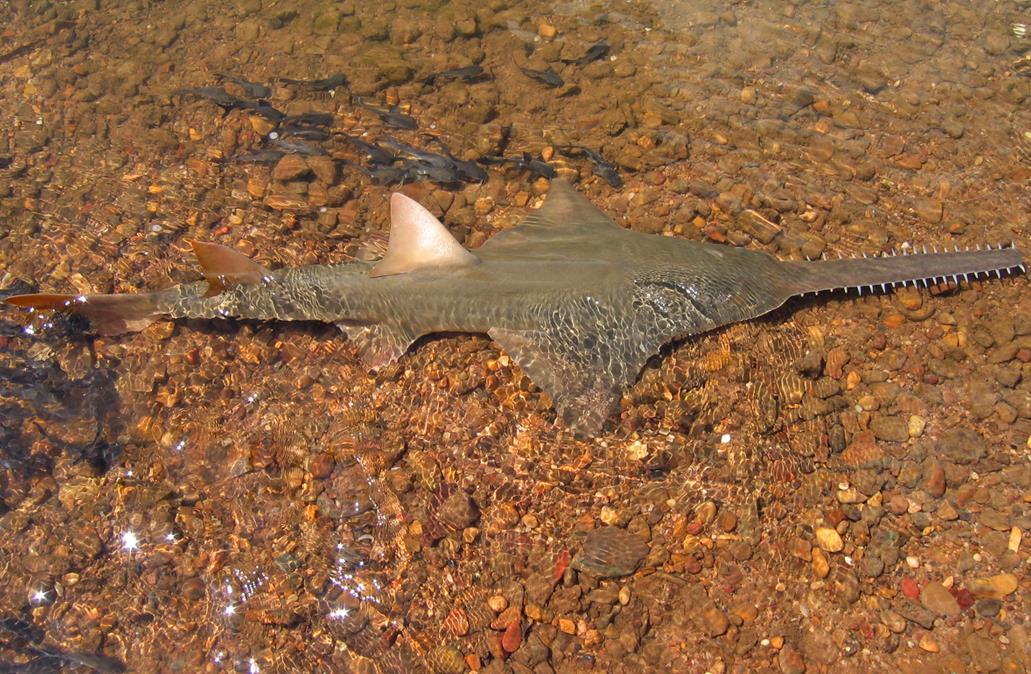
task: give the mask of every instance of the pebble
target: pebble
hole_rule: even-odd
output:
[[[979,598],[992,598],[1001,599],[1016,591],[1019,584],[1017,577],[1013,574],[1006,573],[984,578],[974,579],[965,586],[973,595]]]
[[[887,441],[903,443],[910,438],[908,427],[908,421],[899,416],[879,415],[873,417],[870,423],[870,427],[877,439]]]
[[[708,526],[715,518],[718,507],[716,503],[712,501],[704,501],[697,506],[694,511],[695,517],[703,526]]]
[[[833,348],[828,351],[825,359],[824,370],[827,375],[834,379],[841,379],[844,374],[843,368],[849,361],[851,356],[846,350],[839,348]]]
[[[922,220],[935,224],[941,221],[943,214],[943,207],[942,202],[931,199],[919,199],[914,202],[913,209],[916,215]]]
[[[792,556],[804,561],[811,561],[812,547],[810,542],[796,536],[789,541],[789,551]]]
[[[818,527],[815,531],[817,543],[822,550],[829,552],[838,552],[842,550],[844,546],[843,540],[837,530],[829,527]]]
[[[618,527],[606,526],[592,530],[585,539],[582,550],[571,562],[573,568],[599,578],[611,578],[624,576],[633,573],[648,554],[649,550],[648,544],[638,536]]]
[[[335,459],[332,453],[326,452],[322,452],[312,458],[309,465],[309,469],[313,477],[317,479],[326,479],[331,475],[335,467],[336,463]]]
[[[814,575],[820,579],[826,578],[830,570],[829,562],[823,551],[819,548],[812,549],[812,560],[811,565]]]
[[[903,600],[895,604],[894,608],[896,612],[907,620],[927,629],[929,629],[933,626],[936,614],[914,601],[908,600]]]
[[[480,511],[478,506],[471,496],[462,491],[458,491],[449,496],[442,505],[439,515],[441,521],[456,530],[460,530],[470,526],[479,519]]]
[[[907,430],[909,438],[917,438],[922,436],[926,425],[926,420],[922,417],[918,415],[911,415],[908,421]]]
[[[729,620],[726,614],[714,605],[709,605],[703,609],[700,615],[700,620],[704,630],[709,637],[717,637],[726,633],[729,628]]]
[[[778,665],[782,674],[803,674],[806,670],[806,665],[801,653],[790,645],[787,645],[780,650],[777,657]]]
[[[979,599],[975,602],[974,607],[976,613],[981,616],[988,617],[995,617],[1001,611],[1002,603],[1000,599],[994,598],[986,598],[982,599]]]
[[[542,38],[548,40],[554,38],[557,34],[558,30],[556,26],[545,19],[542,19],[538,26],[538,35]]]
[[[721,510],[717,518],[717,525],[719,529],[725,533],[730,533],[734,531],[737,525],[737,516],[729,510]]]
[[[511,606],[502,610],[499,615],[492,620],[490,624],[492,629],[505,629],[514,622],[518,622],[521,616],[521,612],[518,606]]]
[[[939,460],[929,460],[926,465],[921,486],[926,493],[933,497],[938,498],[944,495],[946,488],[946,477],[944,467]]]
[[[927,652],[935,653],[939,652],[940,648],[937,642],[928,633],[924,633],[920,638],[917,645],[923,650]]]
[[[192,577],[183,582],[181,589],[183,596],[190,600],[196,600],[203,599],[206,593],[206,587],[204,583],[200,578]]]
[[[944,501],[938,508],[935,513],[938,518],[944,521],[953,521],[957,519],[959,515],[954,506],[948,501]]]
[[[504,596],[500,595],[494,595],[487,599],[488,606],[496,613],[499,613],[507,608],[508,602]]]
[[[337,174],[336,163],[333,159],[327,156],[316,155],[307,157],[306,163],[318,180],[328,185],[333,185],[336,181]]]
[[[886,609],[880,614],[881,621],[893,634],[900,634],[904,632],[906,628],[906,620],[896,612],[890,609]]]
[[[921,590],[919,597],[921,604],[929,610],[939,615],[947,617],[954,617],[959,615],[961,611],[960,607],[955,597],[940,583],[931,581],[927,583]]]
[[[836,492],[835,497],[840,504],[856,504],[865,502],[868,498],[861,493],[854,487],[849,487],[845,489],[840,489]]]
[[[282,182],[286,182],[303,178],[311,173],[311,169],[303,156],[295,154],[289,154],[282,157],[277,163],[272,171],[272,178],[277,181]]]
[[[733,609],[733,614],[740,619],[742,623],[749,624],[755,621],[758,615],[758,609],[753,603],[739,603]]]
[[[509,624],[505,630],[501,639],[501,645],[505,652],[512,653],[518,649],[522,642],[522,633],[521,622],[517,619]]]

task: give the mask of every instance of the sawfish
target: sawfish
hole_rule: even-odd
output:
[[[101,335],[140,330],[158,318],[224,318],[334,322],[354,341],[364,362],[374,371],[398,359],[421,336],[433,333],[487,333],[551,399],[560,421],[581,436],[598,433],[626,388],[636,380],[646,362],[667,343],[767,314],[795,296],[828,291],[885,291],[897,285],[952,281],[1026,271],[1021,254],[1011,245],[984,249],[810,261],[781,260],[760,251],[631,231],[620,226],[567,183],[555,179],[541,207],[472,251],[463,247],[437,218],[415,201],[397,192],[390,197],[390,230],[385,254],[379,260],[269,270],[238,251],[217,244],[191,241],[205,280],[137,294],[30,294],[7,297],[7,303],[36,310],[58,310],[84,315]]]

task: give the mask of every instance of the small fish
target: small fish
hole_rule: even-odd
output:
[[[220,81],[229,82],[240,88],[249,98],[258,99],[268,98],[272,94],[272,90],[267,86],[255,83],[229,75],[219,73],[215,75]]]
[[[287,153],[280,150],[266,149],[262,149],[236,156],[234,161],[245,163],[276,163]]]
[[[0,619],[0,632],[12,635],[17,649],[34,653],[40,656],[27,664],[6,668],[6,663],[0,664],[0,671],[5,671],[30,673],[55,672],[61,671],[61,663],[87,667],[102,674],[118,674],[126,671],[126,665],[117,659],[106,655],[82,652],[66,651],[45,642],[45,632],[26,620],[10,614]],[[9,648],[13,643],[6,640],[4,646]]]
[[[404,184],[413,180],[406,166],[382,166],[370,168],[345,160],[340,160],[338,163],[343,166],[357,170],[365,175],[369,178],[376,184],[382,185],[393,184]]]
[[[605,58],[610,53],[610,47],[606,41],[602,40],[593,45],[586,51],[584,55],[576,59],[563,59],[562,62],[566,64],[572,64],[580,66]]]
[[[192,96],[204,99],[222,107],[231,108],[239,103],[241,99],[227,92],[221,87],[208,86],[210,87],[194,87],[180,88],[173,91],[170,95],[179,97],[186,96]]]
[[[219,106],[227,113],[234,109],[250,110],[278,124],[286,115],[272,106],[268,102],[263,100],[253,101],[237,97],[227,92],[222,87],[197,87],[195,88],[183,88],[172,91],[172,96],[195,96],[211,102]]]
[[[334,136],[342,137],[364,154],[367,161],[372,164],[382,166],[388,166],[394,163],[398,157],[375,143],[369,143],[359,138],[342,133],[335,133]]]
[[[533,158],[528,152],[523,152],[521,156],[509,158],[498,156],[482,157],[481,162],[489,164],[510,164],[515,166],[519,169],[526,170],[530,172],[532,178],[544,177],[550,180],[556,176],[556,171],[551,165],[541,160]]]
[[[570,154],[570,150],[577,150],[579,154],[588,158],[594,165],[594,173],[603,179],[609,184],[614,187],[621,187],[623,183],[615,166],[609,163],[597,152],[586,147],[577,145],[558,146],[558,150],[569,156],[576,156]]]
[[[288,153],[310,156],[317,155],[327,155],[326,151],[321,148],[298,141],[294,141],[282,139],[274,139],[270,141],[274,146]]]
[[[440,138],[433,136],[430,141],[438,145],[447,157],[458,170],[466,182],[480,183],[485,182],[488,178],[486,171],[479,166],[475,161],[460,159],[454,155]]]
[[[282,124],[287,125],[296,125],[320,127],[327,127],[333,125],[334,117],[331,113],[313,112],[299,113],[301,114],[289,115],[282,120]]]
[[[527,76],[551,88],[558,88],[564,86],[564,81],[553,69],[549,68],[545,70],[539,70],[527,68],[519,66],[520,70]]]
[[[424,178],[442,185],[453,185],[462,182],[462,173],[452,164],[441,164],[434,162],[428,162],[416,159],[403,162],[402,167],[406,169],[408,176],[416,180]]]
[[[243,105],[237,106],[241,109],[247,110],[258,114],[275,123],[279,123],[286,115],[274,107],[266,101],[260,100],[255,102],[245,101]]]
[[[413,160],[409,165],[416,175],[427,177],[434,181],[446,184],[457,182],[484,182],[488,177],[485,171],[474,162],[460,159],[453,155],[447,147],[439,138],[431,137],[430,140],[442,148],[444,155],[434,153],[419,149],[393,139],[388,139],[383,143]]]
[[[323,79],[310,80],[279,78],[280,82],[304,87],[316,91],[326,91],[333,90],[339,87],[347,87],[348,83],[346,75],[340,73]]]
[[[399,152],[403,156],[426,165],[446,168],[452,165],[452,162],[445,156],[419,149],[397,140],[390,138],[383,140],[383,144]]]
[[[278,133],[280,138],[284,138],[288,137],[306,140],[319,141],[327,140],[331,134],[323,129],[308,126],[296,125],[285,125],[277,128],[275,133]]]
[[[360,106],[376,115],[383,121],[385,125],[391,128],[412,130],[418,128],[418,123],[414,118],[402,112],[399,106],[394,106],[388,109],[381,108],[367,104],[358,99],[358,102]]]
[[[387,139],[382,142],[387,146],[398,151],[404,160],[399,168],[402,170],[402,181],[409,182],[425,179],[442,184],[448,185],[457,183],[462,181],[463,174],[453,161],[447,157],[422,150],[393,139]]]
[[[126,665],[118,659],[106,655],[81,652],[74,652],[55,649],[32,648],[46,658],[56,659],[68,665],[86,667],[100,674],[120,674],[126,671]]]
[[[473,82],[485,79],[486,72],[482,66],[478,65],[473,65],[464,67],[451,69],[429,75],[422,81],[426,85],[431,86],[439,82],[454,81],[458,81]]]

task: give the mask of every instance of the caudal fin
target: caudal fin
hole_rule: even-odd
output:
[[[154,293],[142,294],[100,294],[78,295],[54,294],[30,294],[16,295],[5,298],[5,302],[12,305],[33,310],[53,310],[85,316],[99,335],[113,335],[142,330],[160,317],[162,313],[157,310]]]
[[[827,290],[856,290],[860,293],[883,290],[900,285],[969,281],[973,278],[996,276],[1017,272],[1026,272],[1025,263],[1019,251],[1014,246],[939,253],[897,254],[880,257],[784,263],[793,267],[795,294],[815,293]]]

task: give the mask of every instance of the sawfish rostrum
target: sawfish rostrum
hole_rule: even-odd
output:
[[[646,361],[667,342],[766,314],[796,295],[829,290],[875,290],[903,284],[1025,271],[1021,254],[1013,247],[968,251],[807,262],[780,261],[762,252],[634,232],[623,229],[565,182],[554,181],[543,207],[473,251],[463,248],[431,213],[409,198],[395,193],[391,200],[391,231],[385,256],[377,261],[269,270],[230,248],[208,243],[192,242],[206,280],[149,293],[81,296],[41,294],[10,296],[6,302],[23,307],[63,310],[87,316],[102,335],[137,330],[160,317],[322,321],[336,323],[356,343],[365,362],[374,370],[398,359],[419,336],[437,332],[487,333],[552,398],[560,420],[583,435],[598,432],[626,387],[635,381]]]

